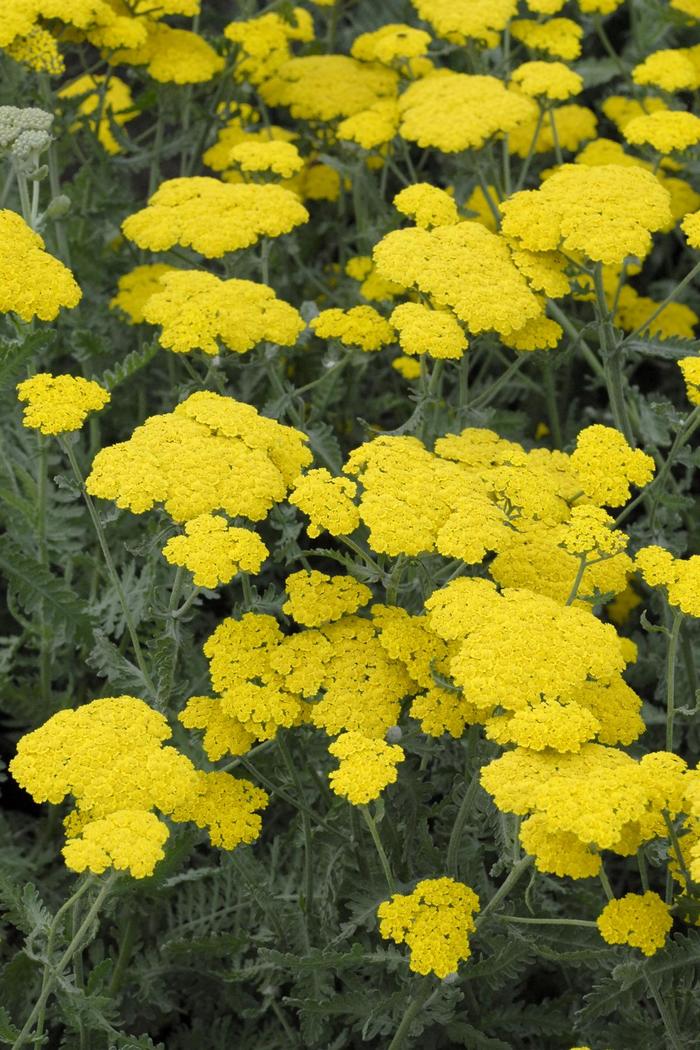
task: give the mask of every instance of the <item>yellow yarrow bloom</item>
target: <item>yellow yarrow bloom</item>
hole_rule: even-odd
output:
[[[225,772],[197,772],[197,790],[179,803],[172,812],[173,819],[179,822],[192,822],[208,831],[212,844],[226,850],[234,850],[238,845],[252,843],[259,837],[262,822],[258,811],[267,807],[269,798],[266,792],[244,779],[235,777]]]
[[[593,424],[579,433],[575,449],[571,456],[571,464],[583,490],[592,501],[600,506],[620,507],[630,498],[630,484],[643,488],[652,478],[655,471],[654,459],[639,449],[631,449],[622,434],[614,428]]]
[[[417,226],[428,229],[437,226],[454,225],[461,220],[453,197],[445,191],[428,183],[416,183],[400,191],[393,199],[393,205],[402,214],[407,216],[413,220]]]
[[[327,122],[351,116],[370,107],[382,98],[396,98],[397,74],[392,70],[378,64],[360,62],[348,56],[332,54],[328,55],[311,55],[291,59],[280,67],[273,76],[261,85],[260,93],[267,105],[288,107],[294,119]]]
[[[500,31],[504,29],[517,10],[517,0],[412,0],[413,5],[421,19],[431,25],[437,35],[457,44],[463,45],[469,40],[474,40],[488,47],[494,47],[498,44]]]
[[[239,721],[224,712],[220,699],[203,696],[191,697],[177,718],[188,729],[200,729],[204,731],[202,744],[205,752],[210,760],[215,761],[227,754],[239,755],[244,754],[251,749],[256,739],[255,734],[251,732]]]
[[[623,132],[625,139],[632,145],[646,145],[663,154],[684,151],[700,143],[700,118],[689,112],[667,110],[633,118],[626,125]]]
[[[210,588],[229,583],[238,572],[257,573],[270,552],[258,535],[248,529],[229,526],[225,518],[220,515],[204,514],[185,523],[185,534],[172,537],[162,549],[163,555],[170,564],[187,568],[192,572],[195,585]]]
[[[679,360],[678,365],[682,373],[685,383],[688,400],[693,404],[700,405],[700,357],[687,357]]]
[[[135,324],[144,322],[144,307],[151,296],[156,292],[161,290],[160,279],[164,275],[173,271],[174,267],[163,263],[140,265],[118,279],[117,286],[118,292],[109,303],[111,309],[120,309],[128,318],[130,323]]]
[[[640,549],[635,560],[636,567],[650,587],[662,586],[666,588],[669,603],[687,615],[700,618],[700,555],[694,555],[687,559],[674,558],[670,551],[654,545]]]
[[[308,535],[314,538],[320,535],[322,531],[328,531],[332,536],[350,535],[360,525],[360,514],[353,500],[357,493],[357,485],[347,477],[333,477],[327,469],[319,468],[309,471],[297,480],[288,498],[290,502],[308,516],[310,520],[307,530]]]
[[[176,29],[164,23],[149,20],[145,23],[146,39],[141,45],[116,52],[111,59],[114,64],[145,65],[150,76],[159,83],[196,84],[208,82],[224,69],[224,60],[204,38],[190,30]]]
[[[537,154],[549,153],[555,150],[555,135],[553,124],[556,129],[556,137],[560,150],[573,152],[579,149],[582,143],[595,137],[597,128],[597,119],[595,113],[587,107],[573,103],[560,106],[550,112],[546,120],[541,123],[536,137],[537,117],[532,118],[517,127],[509,136],[508,143],[510,152],[524,159],[532,150]]]
[[[650,890],[642,894],[628,893],[620,899],[609,901],[596,921],[601,937],[609,944],[624,944],[638,948],[647,956],[651,956],[664,945],[673,923],[669,905],[665,903],[659,895]]]
[[[576,60],[581,55],[581,40],[583,36],[583,28],[568,18],[554,18],[544,22],[537,22],[533,20],[517,19],[511,22],[510,30],[514,39],[523,43],[529,48],[568,61]]]
[[[174,520],[183,522],[221,509],[231,517],[243,516],[253,521],[262,520],[274,504],[282,501],[312,457],[304,434],[260,415],[253,407],[214,393],[199,391],[180,403],[172,413],[150,417],[136,429],[129,440],[102,449],[94,459],[85,487],[92,495],[114,500],[119,505],[139,514],[161,503]]]
[[[322,311],[309,323],[317,337],[324,339],[337,339],[346,347],[357,347],[367,352],[377,351],[394,340],[394,328],[373,306],[363,305],[354,307],[346,311],[338,308],[333,308]]]
[[[235,278],[224,280],[202,270],[172,270],[159,278],[158,285],[143,305],[143,320],[163,327],[159,339],[162,346],[176,353],[185,353],[198,349],[209,355],[217,355],[221,345],[236,353],[246,353],[264,340],[283,346],[293,346],[306,325],[295,308],[276,297],[273,289],[263,284]]]
[[[632,69],[632,78],[638,85],[658,87],[670,94],[680,91],[694,90],[700,85],[700,68],[694,54],[694,49],[663,49],[652,53]]]
[[[381,937],[406,944],[410,950],[409,968],[415,972],[422,974],[434,973],[439,979],[457,971],[460,962],[472,955],[468,936],[476,930],[474,915],[479,909],[479,898],[471,888],[448,877],[420,881],[411,894],[396,894],[377,908]]]
[[[393,99],[380,99],[371,106],[344,119],[338,124],[337,133],[339,139],[354,142],[366,150],[375,150],[390,143],[397,133],[399,125],[399,110],[397,102]]]
[[[281,610],[293,618],[297,623],[313,627],[337,620],[349,613],[353,613],[372,599],[372,592],[368,587],[349,576],[330,576],[320,572],[307,570],[301,570],[288,576],[285,582],[285,588],[288,598]]]
[[[390,317],[391,323],[399,334],[399,342],[402,349],[407,355],[416,355],[427,354],[437,359],[461,359],[469,344],[462,328],[452,314],[446,310],[437,311],[418,303],[405,303],[396,307]]]
[[[688,339],[694,338],[694,327],[700,320],[694,310],[682,303],[668,303],[647,326],[647,319],[653,315],[660,304],[648,297],[639,295],[630,285],[625,285],[621,290],[617,300],[616,323],[626,331],[634,331],[638,329],[653,336],[664,338],[678,337]]]
[[[416,380],[421,375],[421,367],[419,362],[414,358],[402,355],[392,360],[392,368],[399,373],[402,377],[408,381]]]
[[[405,60],[425,55],[431,42],[431,36],[423,30],[401,23],[387,23],[376,30],[362,34],[353,41],[351,48],[352,57],[364,62],[377,62],[385,65],[402,64]]]
[[[96,874],[101,874],[108,868],[127,872],[135,878],[142,878],[152,875],[156,864],[165,856],[163,847],[169,836],[168,827],[150,811],[137,810],[119,810],[83,825],[79,836],[68,838],[62,851],[67,867],[76,872],[88,870]]]
[[[273,175],[288,179],[303,170],[304,162],[297,149],[292,143],[283,141],[266,141],[257,139],[253,141],[244,141],[234,145],[229,154],[229,166],[236,168],[245,173],[258,173],[269,172]]]
[[[639,168],[611,164],[593,168],[579,165],[566,165],[549,178],[538,190],[520,191],[502,204],[502,231],[505,236],[531,251],[546,251],[561,248],[569,252],[584,254],[589,259],[609,264],[621,263],[630,254],[643,259],[651,247],[651,234],[670,221],[669,195],[652,173]]]
[[[623,132],[627,123],[635,117],[668,109],[667,105],[663,100],[651,97],[645,98],[643,106],[639,100],[623,96],[612,95],[605,99],[601,105],[602,112],[616,125],[619,131]]]
[[[68,375],[55,376],[49,373],[39,373],[17,385],[18,399],[27,403],[23,417],[23,426],[38,430],[45,435],[55,435],[80,429],[90,413],[101,410],[111,399],[109,392],[94,381]]]
[[[309,12],[302,8],[296,7],[285,11],[284,15],[269,11],[253,18],[229,23],[224,29],[224,36],[236,45],[238,50],[234,72],[235,79],[240,82],[249,82],[257,86],[262,84],[275,74],[278,69],[292,57],[292,41],[310,42],[314,36],[313,21]]]
[[[511,81],[518,85],[524,93],[534,98],[544,98],[550,100],[563,101],[580,93],[583,88],[583,78],[561,62],[529,61],[518,66],[511,75]]]
[[[411,84],[399,98],[401,118],[400,133],[403,138],[423,148],[434,147],[446,153],[453,153],[471,149],[481,149],[490,139],[512,132],[521,124],[536,116],[535,103],[522,94],[510,90],[496,77],[440,71]]]
[[[360,732],[353,731],[343,733],[328,747],[329,753],[339,760],[339,768],[329,773],[329,784],[334,793],[346,798],[352,805],[364,805],[379,797],[384,788],[398,779],[396,767],[405,757],[402,748],[397,745],[391,745],[380,739],[366,737]]]
[[[23,218],[14,211],[0,209],[0,274],[2,278],[0,285],[0,313],[14,312],[26,323],[36,317],[43,321],[54,320],[62,307],[71,308],[76,306],[83,295],[71,272],[64,264],[45,251],[45,243],[41,236],[30,228]]]
[[[17,36],[5,48],[6,52],[13,60],[30,68],[37,72],[46,73],[52,76],[59,76],[65,72],[65,62],[58,48],[56,38],[46,29],[40,25],[36,24],[25,36]]]
[[[155,251],[164,251],[177,245],[192,248],[208,258],[218,258],[229,252],[252,246],[262,237],[279,237],[309,220],[309,215],[295,194],[277,185],[228,184],[213,178],[196,176],[168,180],[162,184],[149,200],[148,206],[125,219],[122,228],[125,236],[139,247]]]
[[[695,249],[700,250],[700,211],[696,211],[686,216],[681,223],[681,228],[685,234],[690,247]]]

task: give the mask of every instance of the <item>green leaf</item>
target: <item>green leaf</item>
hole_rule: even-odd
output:
[[[84,603],[78,596],[60,577],[54,575],[40,562],[26,554],[18,545],[5,538],[0,551],[0,570],[14,589],[21,604],[28,613],[34,614],[42,607],[47,616],[56,623],[66,622],[74,624],[87,625],[89,621]]]
[[[19,1035],[19,1031],[12,1022],[8,1013],[4,1007],[0,1006],[0,1042],[10,1044],[14,1043]]]
[[[700,356],[700,340],[694,340],[678,338],[661,339],[652,337],[639,337],[624,343],[624,349],[629,352],[652,358],[677,361],[683,357]]]
[[[155,356],[159,348],[159,343],[155,340],[139,350],[132,351],[117,363],[114,367],[103,372],[97,381],[110,392],[134,375],[149,363]]]
[[[100,676],[105,678],[112,684],[128,693],[139,696],[147,695],[149,691],[147,684],[139,668],[121,654],[116,645],[110,641],[102,631],[96,629],[94,633],[95,643],[85,662]]]

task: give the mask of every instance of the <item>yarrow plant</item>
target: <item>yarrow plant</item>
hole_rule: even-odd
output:
[[[6,0],[0,20],[0,571],[4,598],[0,636],[0,1043],[12,1049],[183,1050],[465,1047],[495,1050],[691,1050],[700,1022],[696,982],[700,945],[699,535],[700,323],[700,4],[695,0],[418,0],[221,4],[200,0]]]

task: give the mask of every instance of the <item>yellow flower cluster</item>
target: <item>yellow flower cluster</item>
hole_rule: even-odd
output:
[[[410,950],[409,969],[421,974],[433,973],[441,979],[456,972],[460,962],[472,955],[468,936],[476,930],[474,918],[479,909],[479,898],[471,888],[448,877],[422,880],[410,894],[396,894],[377,908],[381,937],[406,944]]]
[[[576,447],[571,457],[571,464],[585,494],[598,505],[619,507],[630,498],[630,484],[642,487],[650,481],[655,471],[655,463],[651,457],[639,449],[631,450],[621,433],[613,428],[595,424],[581,431],[577,439]]]
[[[632,743],[645,728],[639,714],[641,701],[619,676],[626,664],[615,629],[591,616],[587,610],[563,605],[543,595],[524,590],[506,589],[500,594],[491,580],[457,579],[425,600],[431,628],[444,640],[460,642],[449,663],[451,676],[485,725],[487,736],[501,744],[512,743],[538,751],[547,748],[562,752],[578,752],[585,743],[596,738],[607,743]]]
[[[428,183],[416,183],[400,191],[394,198],[393,203],[395,208],[402,214],[412,218],[416,225],[428,229],[436,226],[453,225],[459,221],[459,216],[454,199],[445,191]]]
[[[652,587],[662,586],[666,589],[669,603],[687,615],[700,618],[700,555],[694,555],[687,559],[674,558],[670,551],[657,546],[643,547],[637,554],[635,564],[645,581]]]
[[[150,20],[145,23],[146,39],[137,46],[118,51],[113,58],[114,63],[145,66],[149,75],[158,82],[182,85],[204,83],[209,81],[224,69],[224,60],[209,43],[196,33],[183,29],[173,28],[166,24]]]
[[[645,258],[651,248],[651,233],[664,227],[670,220],[669,195],[652,173],[636,167],[612,164],[595,167],[564,165],[537,190],[526,190],[515,194],[502,204],[502,233],[521,246],[535,252],[549,251],[561,248],[607,264],[620,264],[629,255]]]
[[[253,521],[262,520],[274,504],[281,501],[311,459],[306,436],[295,430],[259,415],[253,407],[213,393],[197,392],[178,405],[172,413],[150,417],[136,429],[129,440],[102,449],[95,458],[86,483],[88,492],[140,514],[160,503],[176,521],[182,522],[222,509],[231,517],[243,516]]]
[[[684,810],[685,764],[681,758],[669,752],[653,752],[636,761],[621,750],[587,742],[577,753],[561,753],[548,749],[539,752],[521,747],[505,753],[482,770],[481,782],[501,810],[527,817],[521,824],[520,840],[525,850],[533,855],[539,870],[574,878],[595,876],[600,869],[599,850],[611,850],[624,856],[632,855],[644,842],[667,835],[664,810],[673,818]]]
[[[250,19],[231,22],[224,29],[224,36],[236,45],[238,50],[234,72],[235,78],[239,81],[260,85],[274,75],[292,56],[292,42],[312,41],[314,35],[312,18],[307,10],[296,7],[282,15],[271,11]]]
[[[583,78],[562,62],[529,61],[522,64],[514,70],[511,79],[529,97],[559,101],[563,101],[580,93],[583,88]]]
[[[256,173],[269,172],[273,175],[288,179],[300,172],[304,166],[304,162],[296,147],[290,142],[259,139],[252,141],[242,141],[232,147],[228,160],[230,165],[245,173]]]
[[[421,19],[431,25],[437,35],[457,44],[465,44],[467,40],[474,40],[488,47],[494,47],[499,43],[500,33],[517,11],[517,0],[412,0],[413,5]]]
[[[367,352],[379,350],[394,340],[394,328],[374,307],[367,305],[360,305],[347,310],[332,308],[320,312],[310,323],[310,327],[320,339],[337,339],[346,347],[358,347]]]
[[[626,140],[632,145],[647,145],[662,154],[684,151],[700,143],[700,118],[689,112],[666,110],[635,117],[626,124],[623,134]]]
[[[17,385],[18,399],[27,403],[23,417],[23,426],[38,430],[45,435],[55,435],[79,429],[91,412],[100,410],[111,400],[109,392],[94,381],[67,375],[53,375],[49,373],[38,373]]]
[[[38,729],[20,738],[10,769],[15,780],[37,800],[57,804],[70,794],[77,805],[66,821],[67,839],[63,854],[70,868],[101,873],[108,867],[129,871],[136,879],[152,874],[157,861],[162,858],[169,830],[152,810],[156,809],[176,821],[191,821],[211,829],[212,841],[219,841],[219,826],[223,821],[227,848],[255,840],[260,830],[260,818],[255,811],[267,805],[267,795],[246,781],[238,781],[227,774],[199,773],[187,757],[163,743],[173,735],[165,718],[136,697],[124,696],[99,699],[76,709],[58,712]],[[236,798],[238,808],[213,812],[209,801],[213,777],[225,779],[225,793]]]
[[[81,299],[81,292],[70,270],[62,263],[45,251],[44,241],[40,235],[31,229],[21,216],[11,210],[0,210],[0,313],[15,312],[23,321],[28,322],[35,318],[46,321],[55,319],[62,307],[74,308]]]
[[[346,614],[353,613],[371,600],[372,594],[368,587],[349,576],[336,576],[332,577],[320,572],[308,570],[302,570],[288,576],[285,582],[285,589],[288,599],[281,609],[298,623],[310,627],[316,627],[339,619]]]
[[[368,109],[383,98],[395,98],[398,75],[393,70],[375,63],[362,63],[349,56],[331,54],[327,55],[310,55],[291,59],[279,67],[275,73],[261,85],[260,94],[267,105],[287,107],[293,117],[302,120],[328,122],[354,115]]]
[[[318,468],[307,472],[296,482],[289,496],[289,501],[309,517],[310,522],[306,529],[310,537],[318,537],[324,530],[335,536],[347,535],[353,532],[360,524],[360,514],[353,500],[357,493],[357,485],[346,477],[333,477],[326,468]]]
[[[159,342],[162,346],[177,353],[185,353],[198,349],[210,355],[217,355],[221,345],[237,353],[246,353],[264,340],[284,346],[293,346],[306,325],[295,308],[276,297],[272,288],[252,281],[233,278],[225,280],[201,270],[170,270],[160,276],[156,285],[143,303],[142,312],[144,321],[162,326]]]
[[[185,534],[172,537],[163,548],[163,555],[170,564],[188,568],[193,574],[194,583],[198,586],[213,588],[231,581],[238,572],[257,573],[270,552],[256,533],[248,529],[230,526],[222,515],[203,514],[185,522]]]
[[[461,326],[453,314],[446,310],[433,310],[421,303],[402,303],[394,309],[390,318],[391,323],[398,333],[401,348],[407,355],[416,355],[427,354],[434,358],[460,359],[467,348],[468,341]]]
[[[352,805],[363,805],[377,798],[386,787],[397,780],[397,766],[404,758],[404,752],[398,745],[388,744],[382,739],[368,737],[359,732],[353,731],[340,734],[328,749],[330,754],[339,760],[339,767],[329,774],[329,784],[334,793],[347,799]]]
[[[581,52],[582,27],[568,18],[554,18],[543,22],[523,19],[514,20],[510,25],[510,30],[514,39],[523,43],[530,49],[541,52],[550,56],[568,61],[577,59]]]
[[[419,58],[425,55],[431,42],[431,36],[423,30],[401,23],[387,23],[376,30],[362,34],[353,41],[351,53],[354,58],[364,62],[375,62],[385,65],[397,65],[400,69],[408,60]]]
[[[632,77],[635,83],[644,86],[656,86],[669,93],[694,90],[700,85],[700,49],[696,46],[688,48],[663,49],[651,53],[632,70]]]
[[[688,399],[692,404],[700,405],[700,357],[687,357],[679,360],[678,364],[685,382]]]
[[[122,310],[132,324],[142,323],[144,319],[144,309],[147,302],[154,293],[161,290],[160,278],[171,272],[175,269],[166,263],[156,263],[154,264],[144,264],[136,267],[128,273],[119,278],[117,285],[118,289],[117,293],[110,302],[110,308]]]
[[[669,907],[656,892],[647,891],[642,894],[628,893],[620,899],[609,901],[597,919],[597,925],[603,939],[610,944],[625,944],[639,949],[647,956],[651,956],[664,945],[673,923],[673,919]]]
[[[452,153],[481,148],[490,140],[513,131],[521,124],[536,115],[535,103],[523,95],[507,88],[500,80],[491,76],[462,74],[442,70],[412,83],[403,93],[398,101],[401,116],[400,133],[405,140],[415,143],[423,149],[433,147],[447,153]]]
[[[139,247],[155,251],[165,251],[177,245],[191,248],[208,258],[219,258],[226,253],[249,247],[257,243],[261,237],[279,237],[308,220],[308,213],[295,194],[275,184],[229,184],[209,177],[198,176],[189,178],[176,178],[164,182],[149,200],[148,205],[125,220],[122,227],[125,236]]]

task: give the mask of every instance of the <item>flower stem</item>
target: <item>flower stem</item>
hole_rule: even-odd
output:
[[[395,893],[395,881],[391,869],[389,861],[380,838],[376,822],[367,805],[362,805],[360,808],[374,843],[384,874],[390,893]]]
[[[432,993],[431,984],[428,980],[424,980],[416,993],[411,1000],[400,1024],[391,1042],[388,1046],[387,1050],[399,1050],[404,1046],[411,1027],[415,1019],[426,1003]]]
[[[517,883],[534,862],[534,857],[530,855],[526,855],[512,868],[507,877],[491,899],[481,911],[476,921],[477,926],[483,921],[484,917],[500,903]]]
[[[675,678],[678,646],[681,627],[683,620],[683,613],[678,609],[674,614],[671,631],[669,637],[667,653],[666,674],[666,747],[667,751],[673,751],[673,744],[675,713]]]

